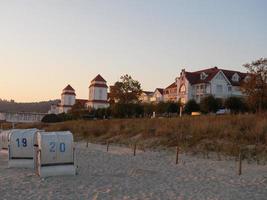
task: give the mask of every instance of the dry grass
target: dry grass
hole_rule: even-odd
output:
[[[179,145],[184,152],[197,153],[201,153],[208,158],[211,152],[215,153],[219,159],[223,156],[237,156],[241,148],[244,153],[244,157],[249,161],[256,160],[260,163],[267,163],[267,114],[262,114],[254,115],[253,113],[248,115],[209,116],[199,116],[195,117],[187,116],[180,118],[144,119],[133,119],[86,121],[81,120],[52,124],[46,124],[42,123],[36,124],[19,124],[17,128],[27,128],[34,127],[48,131],[58,131],[69,130],[74,133],[76,141],[85,139],[97,143],[104,143],[108,142],[113,143],[130,145],[137,143],[140,148],[173,147]]]

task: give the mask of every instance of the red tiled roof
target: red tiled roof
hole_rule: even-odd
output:
[[[62,95],[75,95],[76,96],[75,92],[63,92]]]
[[[107,88],[109,87],[105,84],[101,84],[95,83],[93,85],[92,83],[89,87],[89,88],[92,87],[98,87],[103,88]]]
[[[109,102],[106,100],[90,100],[87,102],[98,103],[104,103],[105,104]]]
[[[75,91],[70,85],[68,85],[62,90],[68,90]]]
[[[176,82],[174,82],[166,88],[164,89],[176,88],[177,86]]]
[[[236,71],[226,70],[222,69],[223,72],[228,79],[231,83],[233,86],[240,86],[240,84],[245,78],[248,74],[246,73],[244,73]],[[240,78],[240,80],[238,82],[234,81],[232,81],[232,77],[236,72]]]
[[[214,68],[210,68],[194,72],[185,72],[185,75],[187,79],[190,83],[191,84],[208,83],[212,80],[215,75],[220,71],[222,71],[227,78],[231,83],[232,85],[236,85],[236,86],[240,85],[240,82],[246,77],[246,73],[244,73],[236,71],[220,69],[216,67],[212,67]],[[239,75],[240,79],[240,81],[238,82],[233,82],[232,80],[232,76],[236,73]],[[200,74],[203,72],[208,75],[204,80],[200,79]]]
[[[99,73],[92,81],[93,83],[93,81],[106,82],[106,81]]]
[[[217,67],[213,67],[215,68],[210,68],[194,72],[185,72],[185,75],[188,80],[190,83],[190,84],[207,83],[220,71]],[[204,80],[200,79],[200,74],[203,72],[209,76],[205,79]]]

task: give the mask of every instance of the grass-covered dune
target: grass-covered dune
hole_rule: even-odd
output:
[[[48,131],[57,131],[70,130],[75,136],[76,141],[81,140],[88,140],[89,142],[102,143],[109,141],[109,143],[123,144],[130,145],[137,144],[138,148],[149,148],[170,147],[179,146],[183,152],[198,153],[208,156],[210,152],[215,152],[219,159],[222,155],[231,156],[237,156],[241,148],[244,156],[245,157],[252,160],[257,160],[261,162],[267,162],[267,113],[263,114],[234,115],[216,116],[198,116],[194,117],[188,116],[184,116],[181,118],[167,118],[145,119],[121,119],[103,120],[87,121],[81,120],[50,124],[41,123],[35,124],[18,124],[16,128],[27,128],[34,127]]]

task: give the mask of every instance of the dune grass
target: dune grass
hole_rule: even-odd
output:
[[[243,153],[243,157],[250,161],[256,160],[259,163],[267,163],[267,113],[264,114],[233,115],[217,116],[211,116],[211,115],[191,117],[192,116],[185,116],[181,118],[167,118],[145,119],[123,119],[101,120],[89,121],[81,120],[50,124],[43,123],[33,124],[18,124],[16,128],[29,128],[34,127],[48,131],[61,131],[70,130],[74,135],[76,141],[85,140],[95,143],[100,143],[104,144],[108,141],[112,143],[130,145],[136,144],[140,148],[166,148],[179,146],[181,151],[195,154],[200,153],[209,158],[212,151],[220,160],[222,156],[238,156],[240,149]]]

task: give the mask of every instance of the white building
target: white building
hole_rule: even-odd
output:
[[[61,102],[58,108],[59,109],[59,113],[67,113],[72,107],[75,103],[76,101],[76,97],[75,90],[69,85],[63,89],[61,96]]]
[[[89,87],[89,101],[88,99],[87,107],[90,107],[95,109],[102,108],[106,108],[109,106],[108,99],[108,92],[107,90],[108,88],[106,80],[100,75],[97,75],[91,82],[90,86]]]
[[[161,102],[164,100],[164,96],[163,92],[164,94],[164,89],[160,88],[156,88],[151,98],[150,97],[150,102],[157,103]]]
[[[237,96],[239,97],[243,95],[240,89],[240,85],[242,81],[246,78],[247,74],[241,72],[222,69],[216,67],[212,67],[214,68],[210,68],[194,72],[188,72],[183,69],[180,74],[180,76],[176,78],[177,90],[177,100],[179,100],[183,103],[186,103],[188,100],[193,99],[199,103],[202,98],[206,96],[212,95],[216,98],[220,98],[224,99],[231,96]]]
[[[176,102],[177,100],[177,83],[175,82],[173,83],[166,88],[164,90],[164,101],[167,102]]]
[[[85,107],[86,108],[92,108],[96,109],[101,108],[105,108],[109,106],[108,99],[108,95],[107,89],[108,87],[105,80],[104,79],[101,75],[97,75],[91,82],[91,83],[89,87],[89,99],[76,99],[76,94],[74,89],[69,85],[63,89],[61,96],[61,101],[59,104],[55,105],[51,105],[51,108],[49,112],[50,114],[54,114],[67,113],[72,108],[75,103],[79,103]]]
[[[148,91],[142,91],[142,92],[139,97],[139,101],[141,101],[143,103],[150,103],[151,102],[151,98],[153,97],[154,92]]]

